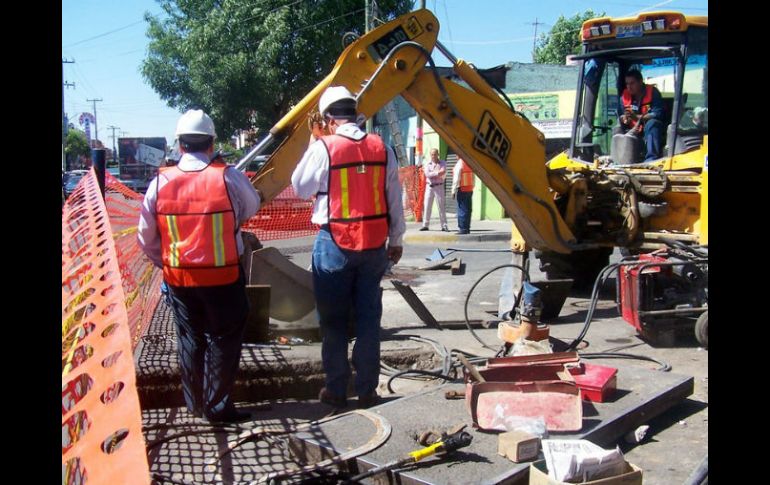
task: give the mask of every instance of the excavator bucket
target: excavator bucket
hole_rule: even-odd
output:
[[[249,279],[248,284],[253,285],[271,285],[269,315],[273,319],[285,322],[303,322],[318,325],[315,313],[315,302],[313,290],[312,274],[291,262],[275,248],[269,247],[253,251],[251,259]]]

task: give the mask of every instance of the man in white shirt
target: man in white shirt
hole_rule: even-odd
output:
[[[178,120],[176,133],[182,155],[177,165],[160,169],[159,175],[150,183],[143,202],[138,227],[138,241],[143,251],[156,266],[162,268],[167,297],[174,312],[178,338],[179,360],[184,398],[189,411],[196,416],[219,422],[239,422],[249,418],[250,414],[236,410],[231,395],[241,353],[242,339],[249,307],[245,289],[245,276],[239,260],[244,250],[239,227],[259,210],[261,196],[242,173],[220,161],[212,160],[215,132],[213,120],[201,110],[189,110]]]
[[[449,231],[446,220],[445,201],[445,192],[446,162],[443,160],[439,160],[439,154],[437,148],[430,149],[430,161],[424,165],[423,169],[426,177],[423,223],[420,231],[429,231],[429,227],[434,197],[438,205],[439,211],[439,215],[442,231],[447,232]]]
[[[311,143],[292,175],[292,185],[297,196],[303,199],[315,198],[311,221],[321,227],[313,248],[312,265],[315,297],[323,335],[322,358],[327,383],[318,397],[323,402],[340,408],[347,406],[347,386],[351,373],[347,355],[347,329],[352,309],[355,316],[356,341],[353,350],[353,361],[356,371],[355,389],[359,407],[369,407],[377,403],[380,348],[379,334],[382,311],[382,295],[380,282],[390,262],[397,263],[402,254],[402,239],[406,228],[403,213],[401,189],[398,178],[398,164],[392,149],[386,147],[378,135],[365,133],[355,123],[357,116],[355,96],[343,86],[332,86],[321,95],[318,112],[323,116],[325,136],[318,138],[311,134]]]

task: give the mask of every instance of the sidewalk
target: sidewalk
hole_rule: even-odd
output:
[[[471,220],[470,234],[464,235],[457,234],[458,227],[456,214],[447,213],[447,225],[451,232],[442,232],[440,223],[437,214],[432,214],[429,231],[419,231],[423,223],[415,222],[406,222],[407,230],[404,236],[404,243],[464,242],[489,241],[509,241],[511,237],[511,219],[499,220]]]

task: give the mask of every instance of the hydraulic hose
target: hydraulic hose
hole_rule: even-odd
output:
[[[521,271],[525,282],[529,282],[529,275],[527,271],[519,265],[511,264],[504,264],[496,267],[490,270],[479,278],[476,281],[471,288],[466,298],[464,306],[464,315],[466,327],[475,339],[485,348],[497,353],[499,350],[487,344],[476,334],[471,325],[468,313],[468,307],[470,299],[476,287],[490,274],[500,269],[507,268],[515,268]]]

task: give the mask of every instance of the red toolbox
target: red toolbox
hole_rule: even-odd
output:
[[[596,402],[604,402],[610,398],[617,388],[617,369],[615,368],[592,364],[581,363],[579,366],[571,367],[568,369],[578,387],[582,392],[582,399],[587,401]]]

